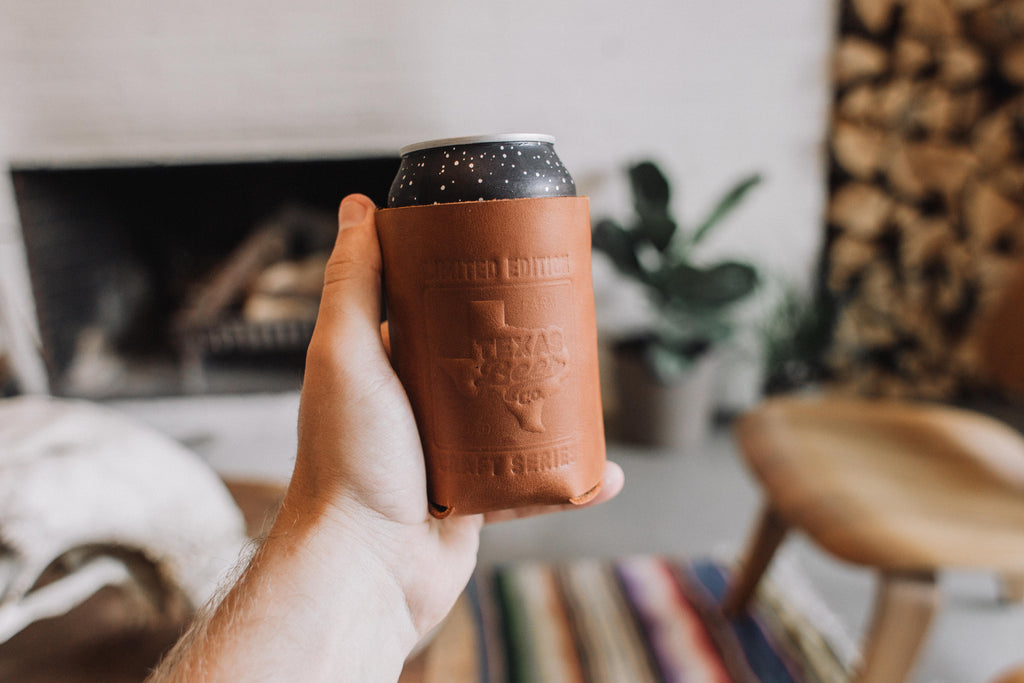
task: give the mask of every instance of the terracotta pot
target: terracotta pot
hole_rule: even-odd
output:
[[[703,353],[684,374],[667,384],[658,381],[636,351],[617,349],[615,353],[615,385],[618,407],[613,434],[622,441],[671,450],[691,450],[705,440],[709,431],[713,415],[717,359],[714,353]]]

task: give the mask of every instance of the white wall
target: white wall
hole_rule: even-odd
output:
[[[343,3],[312,0],[182,0],[162,4],[119,0],[3,0],[0,11],[0,161],[71,163],[149,159],[196,159],[393,153],[399,145],[425,138],[499,131],[536,131],[556,134],[559,153],[592,199],[595,214],[625,214],[628,204],[621,168],[631,160],[655,156],[681,187],[680,214],[693,219],[740,173],[760,169],[769,179],[718,238],[713,250],[747,256],[805,282],[818,249],[824,189],[821,152],[827,101],[827,59],[832,33],[832,4],[809,0],[783,2],[647,0],[476,1]],[[13,207],[0,185],[0,284],[15,278],[12,253],[18,237]]]

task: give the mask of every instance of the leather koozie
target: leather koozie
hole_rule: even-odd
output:
[[[429,498],[433,515],[467,514],[539,504],[584,503],[598,493],[604,470],[605,448],[599,385],[596,328],[591,276],[589,204],[585,197],[555,197],[468,202],[383,209],[376,216],[382,250],[393,365],[406,390],[416,417],[426,458]]]

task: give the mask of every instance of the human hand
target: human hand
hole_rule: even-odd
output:
[[[379,322],[381,295],[381,260],[371,200],[356,194],[345,199],[339,210],[340,233],[327,267],[320,312],[308,353],[300,407],[297,457],[293,477],[273,527],[247,567],[225,596],[200,615],[150,679],[152,683],[249,680],[358,681],[395,681],[411,648],[451,609],[475,566],[482,524],[560,509],[559,505],[437,520],[429,514],[424,460],[413,414],[400,382],[390,366]],[[590,505],[612,498],[624,485],[621,468],[608,464],[601,491]]]
[[[543,506],[438,520],[429,515],[424,458],[413,414],[404,391],[387,358],[386,333],[379,326],[381,303],[381,257],[374,220],[375,208],[368,198],[357,194],[344,199],[339,210],[340,232],[325,273],[325,285],[316,328],[308,351],[299,422],[299,448],[296,466],[285,507],[323,515],[343,528],[357,527],[361,536],[371,541],[402,590],[417,633],[422,636],[445,616],[468,581],[476,561],[481,526],[485,523],[524,517],[577,506]],[[600,493],[589,505],[607,501],[622,489],[623,471],[611,462],[606,469]]]

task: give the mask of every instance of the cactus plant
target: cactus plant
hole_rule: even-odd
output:
[[[757,286],[758,272],[752,265],[735,261],[700,264],[694,251],[762,178],[756,174],[742,179],[721,197],[707,217],[692,229],[683,228],[672,216],[670,208],[671,192],[668,180],[654,161],[645,161],[630,167],[629,174],[636,215],[628,227],[608,218],[594,224],[593,246],[606,253],[621,272],[642,284],[661,316],[648,332],[621,341],[618,346],[624,350],[640,354],[648,368],[659,381],[666,383],[677,377],[699,357],[732,334],[735,329],[729,308],[751,294]]]

